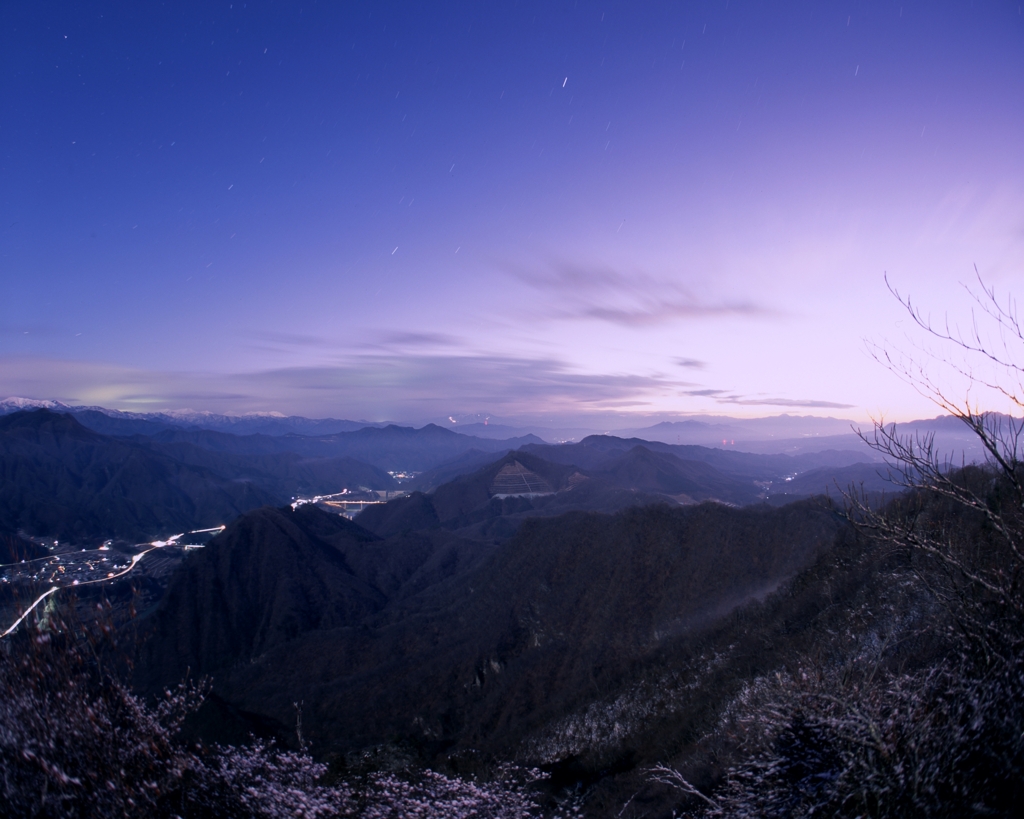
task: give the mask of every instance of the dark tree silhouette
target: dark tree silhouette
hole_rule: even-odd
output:
[[[873,348],[879,361],[972,431],[987,457],[979,464],[958,463],[933,435],[911,437],[881,420],[862,438],[887,460],[892,481],[903,492],[881,508],[856,492],[846,494],[846,515],[870,553],[898,558],[887,576],[875,579],[905,603],[875,618],[887,629],[861,634],[858,654],[825,662],[810,659],[752,681],[723,717],[721,732],[736,738],[742,756],[715,794],[698,794],[678,772],[659,767],[652,777],[684,793],[683,806],[699,815],[750,817],[1016,816],[1024,793],[1024,544],[1024,470],[1020,449],[1024,404],[1024,335],[1012,297],[1002,299],[978,277],[977,287],[967,288],[975,303],[967,331],[949,321],[933,322],[913,301],[889,286],[920,332],[909,353],[890,345]],[[930,632],[938,650],[908,662],[892,649],[913,632]],[[1006,415],[982,410],[980,395],[1001,397],[1013,411]],[[912,588],[926,590],[931,606],[913,604]]]

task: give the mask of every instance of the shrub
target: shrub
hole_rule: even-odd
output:
[[[245,747],[186,745],[176,738],[184,718],[201,704],[207,686],[183,683],[149,706],[103,668],[103,629],[96,628],[77,635],[64,623],[52,618],[46,631],[22,632],[0,644],[0,803],[10,817],[267,817],[332,817],[339,816],[504,819],[540,815],[528,785],[537,773],[506,767],[482,784],[427,771],[371,774],[355,782],[322,784],[326,768],[303,751],[293,752],[259,740]]]

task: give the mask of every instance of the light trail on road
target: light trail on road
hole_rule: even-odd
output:
[[[39,561],[51,561],[51,562],[59,560],[60,555],[50,555],[42,557],[24,560],[9,564],[0,564],[0,569],[14,567],[26,566]],[[71,554],[69,553],[61,553],[64,554]]]
[[[6,637],[14,631],[17,627],[32,611],[40,603],[48,596],[58,591],[62,587],[54,586],[38,597],[29,608],[2,634],[0,634],[0,638]]]

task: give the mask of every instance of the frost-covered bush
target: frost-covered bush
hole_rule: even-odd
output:
[[[485,783],[473,782],[427,770],[371,773],[353,782],[344,782],[327,786],[319,784],[327,768],[302,753],[277,751],[265,742],[243,747],[219,747],[203,773],[208,778],[191,795],[196,807],[238,806],[241,815],[274,819],[287,817],[364,817],[371,819],[522,819],[541,815],[538,807],[524,786],[537,776],[536,772],[507,768],[498,771],[498,775]]]
[[[946,661],[913,674],[873,674],[854,679],[839,671],[760,681],[745,692],[745,703],[729,716],[727,729],[744,736],[750,756],[732,770],[726,786],[716,794],[710,815],[736,817],[797,817],[1014,816],[1024,791],[1024,661],[981,670],[967,661]]]
[[[168,693],[155,708],[148,708],[115,679],[101,674],[92,660],[66,633],[51,631],[22,636],[15,642],[5,641],[0,652],[0,798],[11,816],[105,816],[142,815],[155,811],[168,794],[179,786],[193,762],[192,756],[176,746],[171,739],[186,714],[201,700],[202,691],[186,684]]]
[[[985,455],[984,463],[958,466],[937,446],[934,436],[903,436],[897,427],[879,422],[864,441],[884,457],[895,484],[908,492],[880,510],[855,493],[847,495],[847,518],[879,551],[899,555],[943,613],[924,625],[941,636],[934,657],[916,659],[907,668],[859,657],[826,665],[805,664],[818,670],[757,680],[732,704],[721,729],[745,754],[716,794],[696,794],[680,774],[663,769],[654,776],[704,803],[698,808],[711,816],[788,817],[1019,816],[1024,800],[1024,428],[1024,329],[1012,298],[1000,299],[979,278],[980,292],[972,292],[977,307],[965,332],[948,320],[936,325],[908,299],[893,291],[926,338],[947,351],[937,356],[919,345],[915,356],[880,347],[879,359],[972,432]],[[978,408],[979,394],[1009,405],[1016,414],[1001,415]],[[876,587],[893,586],[894,576],[875,578]],[[947,384],[961,383],[951,394]]]
[[[18,640],[0,643],[0,803],[4,817],[263,817],[273,819],[288,817],[390,817],[508,819],[541,815],[528,786],[538,773],[508,767],[498,769],[489,781],[478,783],[427,771],[371,774],[353,782],[323,784],[326,767],[303,752],[292,752],[258,740],[245,747],[184,745],[176,736],[185,717],[202,703],[205,687],[182,684],[149,706],[114,677],[102,671],[101,655],[59,626],[49,631],[18,635]]]
[[[414,776],[399,776],[388,772],[368,776],[362,791],[357,793],[350,814],[373,819],[431,819],[445,817],[464,819],[475,817],[490,819],[512,819],[542,815],[537,806],[522,787],[522,776],[512,769],[505,768],[505,775],[483,785],[447,776],[431,771],[423,771]]]

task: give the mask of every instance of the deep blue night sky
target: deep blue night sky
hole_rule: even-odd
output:
[[[961,310],[974,265],[1003,293],[1024,281],[1024,24],[1019,3],[581,3],[25,3],[0,7],[0,278],[0,393],[138,409],[276,410],[310,415],[421,420],[469,413],[567,415],[606,411],[919,415],[926,405],[865,354],[864,340],[901,339],[900,314],[882,275],[938,313]]]

